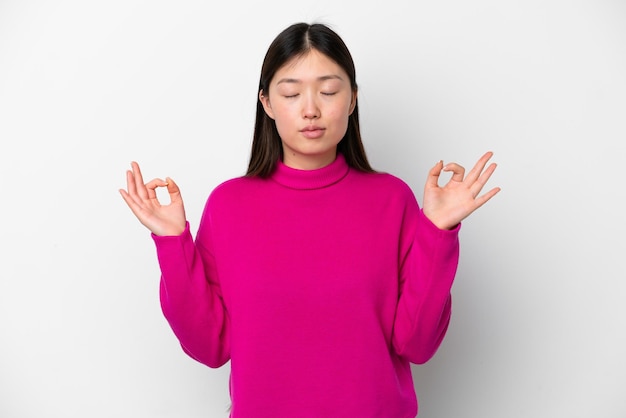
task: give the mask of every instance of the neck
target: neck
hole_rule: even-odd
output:
[[[304,155],[286,151],[284,152],[283,163],[288,167],[300,170],[316,170],[329,165],[336,159],[337,151],[335,148],[332,152],[316,156]]]

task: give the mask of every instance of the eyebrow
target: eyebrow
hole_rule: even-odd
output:
[[[317,78],[317,81],[324,81],[334,79],[342,80],[343,81],[342,77],[338,75],[326,75]],[[290,78],[283,78],[277,82],[277,85],[283,83],[301,83],[302,81],[298,79]]]

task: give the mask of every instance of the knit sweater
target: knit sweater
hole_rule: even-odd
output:
[[[417,401],[409,363],[424,363],[434,355],[446,333],[451,313],[451,290],[457,266],[459,250],[458,239],[459,226],[452,230],[440,230],[425,217],[407,183],[386,173],[364,173],[349,167],[340,153],[333,163],[320,169],[308,171],[294,169],[279,163],[271,178],[242,177],[223,182],[210,194],[194,241],[188,225],[181,236],[153,236],[162,273],[160,292],[162,311],[185,352],[199,362],[216,369],[231,360],[230,394],[232,401],[231,418],[284,417],[408,418],[417,416]]]

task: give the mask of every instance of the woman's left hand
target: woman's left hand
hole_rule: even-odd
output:
[[[492,163],[485,169],[486,164],[492,156],[493,152],[486,152],[478,161],[469,173],[465,177],[465,169],[457,163],[449,163],[445,165],[440,161],[430,170],[424,191],[423,208],[424,213],[439,229],[451,229],[485,203],[500,191],[500,187],[495,187],[479,197],[481,191],[496,168],[496,164]],[[447,172],[452,172],[452,177],[443,187],[439,186],[438,180],[442,171]]]

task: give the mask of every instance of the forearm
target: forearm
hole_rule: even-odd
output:
[[[416,235],[412,246],[401,268],[402,284],[394,326],[393,345],[398,355],[405,357],[411,362],[420,364],[429,360],[435,353],[443,340],[449,324],[451,312],[451,289],[457,269],[459,253],[458,233],[460,225],[452,230],[439,230],[420,212],[417,221]]]
[[[210,259],[204,260],[200,250],[193,241],[188,225],[182,235],[174,237],[154,237],[159,262],[161,269],[160,300],[163,313],[186,353],[198,361],[211,367],[218,367],[228,361],[230,354],[228,333],[229,329],[228,318],[215,277],[207,277],[211,274]]]

